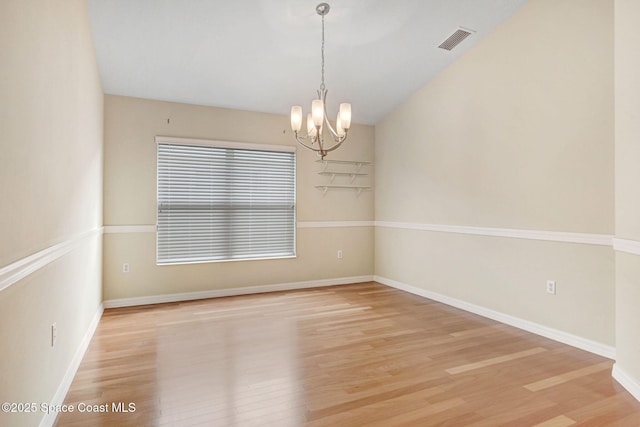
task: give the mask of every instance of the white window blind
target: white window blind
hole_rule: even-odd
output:
[[[288,147],[281,147],[287,151],[256,149],[257,145],[203,141],[191,145],[185,140],[176,141],[172,138],[157,137],[157,199],[158,203],[157,226],[157,264],[288,257],[295,256],[295,234],[296,212],[295,185],[295,153]]]

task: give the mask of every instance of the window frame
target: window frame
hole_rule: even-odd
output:
[[[211,263],[245,261],[273,260],[297,258],[297,152],[295,146],[264,144],[241,142],[162,136],[155,136],[156,150],[156,243],[156,265],[161,266]],[[159,161],[159,145],[178,145],[200,147],[206,147],[237,150],[244,150],[274,152],[287,152],[293,154],[293,222],[292,226],[293,240],[293,255],[279,255],[259,257],[214,259],[170,261],[166,262],[161,262],[159,258],[159,223],[160,205],[159,194],[160,174],[158,159]]]

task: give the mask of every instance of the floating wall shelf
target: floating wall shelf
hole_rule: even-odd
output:
[[[368,176],[368,173],[362,172],[362,168],[366,166],[370,166],[371,162],[361,161],[333,160],[316,160],[317,163],[323,164],[322,171],[317,173],[320,175],[329,177],[329,184],[325,185],[316,185],[315,187],[323,191],[323,195],[325,195],[329,189],[347,189],[356,190],[358,195],[360,195],[362,191],[370,189],[372,186],[354,184],[357,178]],[[345,185],[333,184],[337,177],[349,177],[350,179],[348,185],[346,185],[346,179],[338,180],[338,182],[345,182]],[[330,165],[335,165],[334,170],[328,170]]]
[[[357,167],[356,173],[357,172],[359,172],[362,167],[371,164],[370,162],[353,161],[337,160],[316,160],[317,163],[322,163],[323,165],[323,172],[326,171],[328,165],[331,164],[354,165]]]
[[[330,172],[322,171],[324,172],[319,172],[319,175],[323,175],[330,176],[330,182],[333,182],[336,176],[350,176],[351,178],[351,183],[353,183],[358,176],[366,176],[369,174],[363,173],[339,172]]]
[[[369,186],[357,186],[335,185],[327,185],[323,186],[321,185],[319,186],[315,186],[316,188],[324,190],[323,191],[323,196],[330,189],[353,189],[357,190],[359,196],[363,190],[365,190],[372,188]]]

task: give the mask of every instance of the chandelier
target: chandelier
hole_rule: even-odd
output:
[[[326,103],[327,91],[325,87],[324,76],[324,49],[325,41],[324,18],[328,13],[330,9],[329,3],[321,3],[315,7],[317,14],[321,16],[322,20],[321,68],[321,82],[320,87],[317,93],[318,98],[312,101],[311,112],[307,116],[307,134],[303,136],[300,132],[302,125],[303,112],[301,106],[297,105],[291,107],[291,127],[295,135],[297,142],[306,148],[316,152],[323,160],[327,153],[336,149],[346,140],[348,131],[351,124],[351,104],[347,103],[340,103],[339,110],[337,117],[335,130],[331,125],[328,119],[325,105]],[[325,143],[325,135],[328,133],[332,139],[327,143]]]

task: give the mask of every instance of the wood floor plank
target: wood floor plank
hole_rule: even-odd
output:
[[[564,415],[561,415],[548,420],[541,423],[535,424],[534,427],[565,427],[570,426],[576,424],[576,422],[570,418]]]
[[[574,379],[589,375],[603,370],[611,370],[611,363],[607,361],[601,363],[572,371],[562,374],[549,377],[537,382],[525,385],[525,388],[531,391],[537,391],[558,385]]]
[[[135,403],[135,412],[86,412],[60,413],[55,425],[61,426],[290,426],[294,427],[355,426],[538,426],[542,427],[640,425],[640,404],[610,378],[612,361],[445,305],[372,282],[358,284],[106,310],[64,402],[70,405]]]
[[[492,358],[468,364],[447,369],[445,370],[450,374],[456,374],[495,365],[501,363],[507,362],[537,354],[548,350],[537,346],[536,348],[514,353]]]

